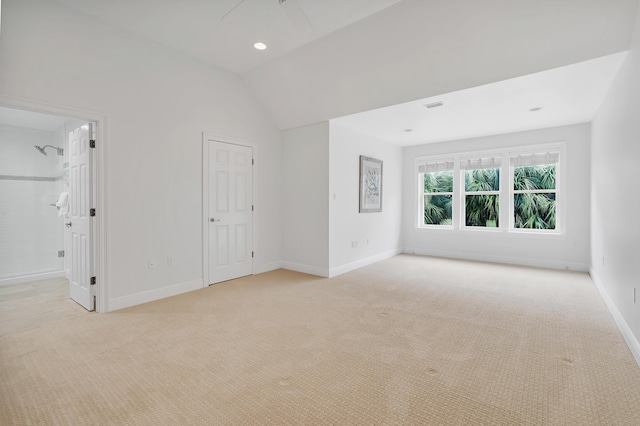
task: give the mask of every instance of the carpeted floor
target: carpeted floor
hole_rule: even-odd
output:
[[[0,329],[0,425],[27,424],[343,424],[526,425],[640,425],[640,371],[587,274],[402,255],[329,280],[281,270],[224,283],[199,291],[108,314],[65,316],[25,328]]]

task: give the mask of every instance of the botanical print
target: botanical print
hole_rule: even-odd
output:
[[[380,170],[376,167],[372,167],[365,163],[364,189],[365,193],[365,208],[373,208],[379,206],[380,196]]]
[[[381,211],[382,201],[382,161],[362,156],[360,158],[360,212],[377,212]]]

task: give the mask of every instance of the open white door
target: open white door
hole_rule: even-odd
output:
[[[252,162],[253,152],[251,147],[213,141],[209,141],[208,176],[209,199],[208,214],[209,239],[208,262],[208,285],[252,274],[253,270],[252,253],[253,233],[252,227],[253,211],[253,169]]]
[[[71,232],[71,262],[70,297],[88,310],[94,310],[94,291],[91,282],[93,264],[92,260],[93,240],[91,218],[90,213],[91,203],[93,199],[92,170],[93,163],[92,152],[89,145],[92,125],[87,124],[69,133],[69,191],[69,218],[66,223]]]

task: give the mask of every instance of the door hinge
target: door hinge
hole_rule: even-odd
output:
[[[64,250],[60,250],[59,252],[58,250],[58,257],[61,258],[65,256],[65,252]]]
[[[252,205],[252,211],[254,211],[254,205]]]
[[[96,142],[95,140],[90,140],[89,143],[89,147],[91,148],[95,148]]]
[[[252,250],[252,259],[254,256],[254,252]]]
[[[252,157],[252,165],[254,165],[254,160]]]
[[[90,211],[90,216],[92,217],[96,215],[96,210],[95,208],[91,208]]]
[[[96,283],[96,277],[94,276],[95,277],[91,277],[90,280],[90,285],[95,285]]]

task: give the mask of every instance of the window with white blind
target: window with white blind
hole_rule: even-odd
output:
[[[555,230],[557,222],[557,173],[560,156],[559,152],[543,152],[528,154],[512,154],[510,159],[512,186],[513,191],[511,207],[511,228],[518,229]]]
[[[561,165],[565,144],[555,144],[480,153],[463,153],[442,158],[420,158],[416,160],[419,188],[418,226],[424,228],[459,229],[482,229],[507,232],[560,233],[561,190],[559,185]]]
[[[479,227],[498,228],[500,224],[499,216],[501,163],[501,155],[493,155],[488,157],[462,159],[460,163],[460,168],[464,177],[463,198],[464,196],[464,226],[471,227]]]
[[[420,181],[422,189],[422,203],[423,207],[421,220],[423,225],[431,225],[448,227],[452,227],[453,199],[454,192],[453,190],[454,164],[453,160],[446,160],[442,161],[426,162],[418,165],[419,172],[422,177]]]

